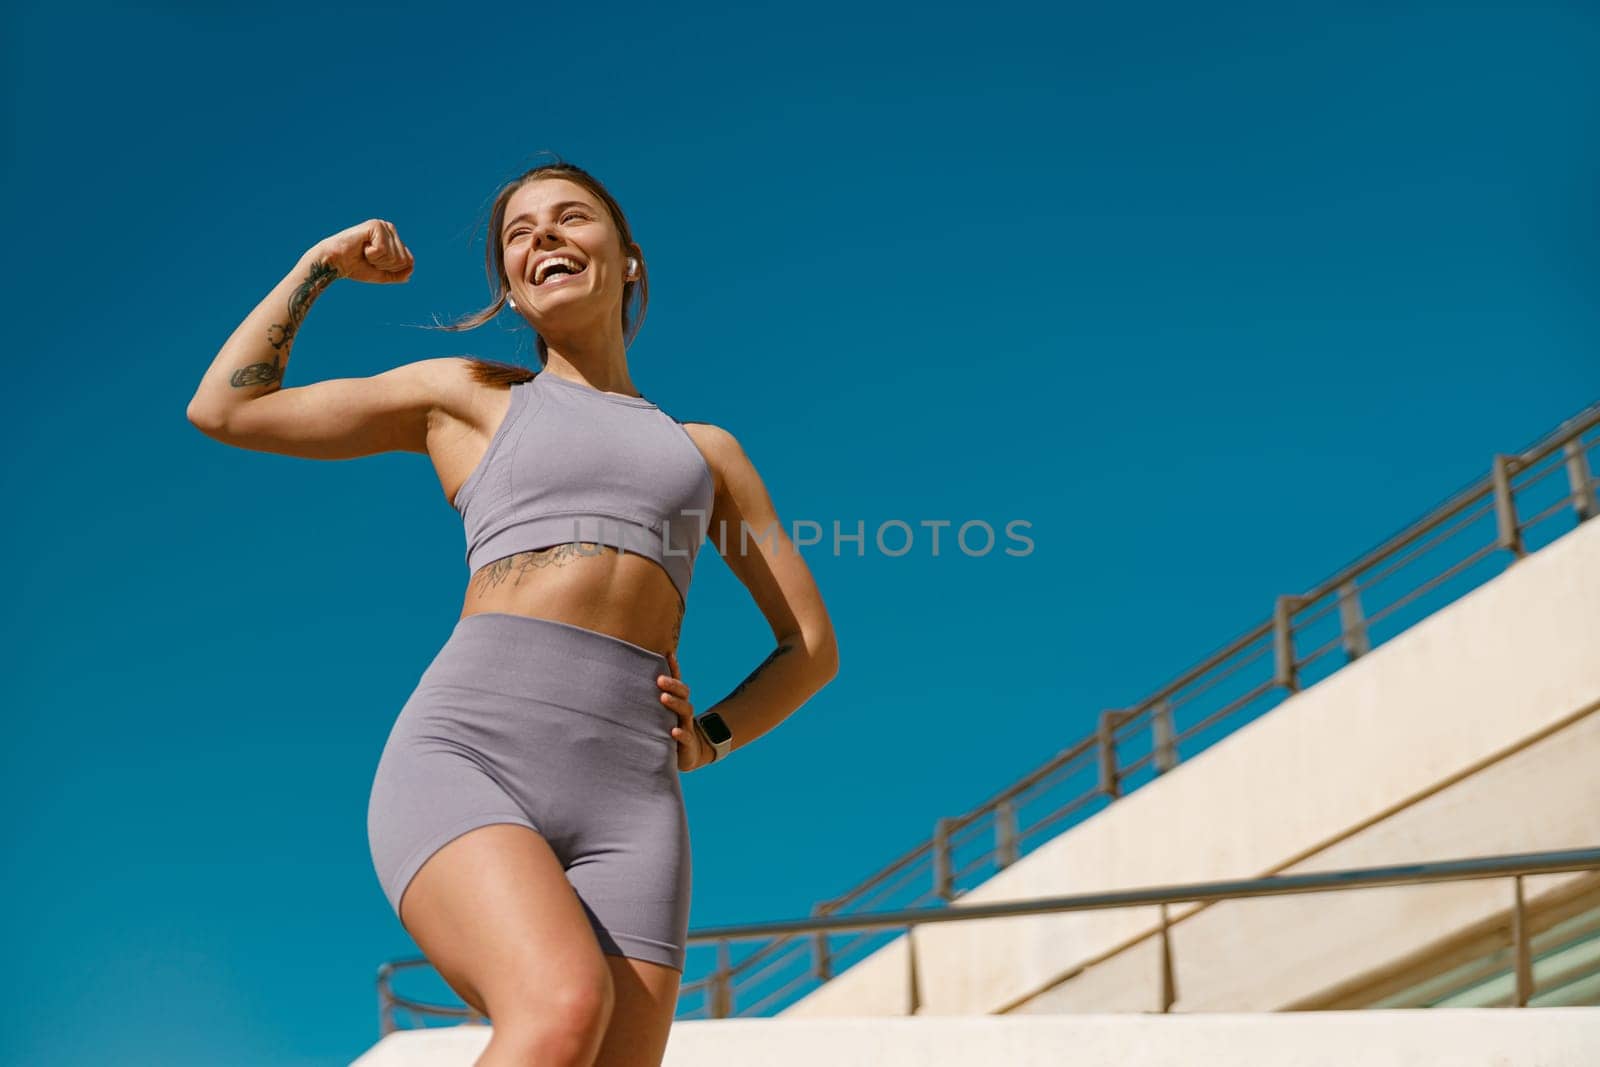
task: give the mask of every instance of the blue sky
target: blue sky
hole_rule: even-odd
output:
[[[1309,587],[1597,397],[1595,55],[1600,19],[1589,5],[1125,4],[989,5],[657,5],[508,9],[377,5],[213,11],[180,4],[7,8],[7,195],[12,273],[6,548],[4,800],[12,813],[4,931],[15,1062],[345,1064],[375,1040],[375,968],[415,950],[382,899],[364,839],[367,789],[392,719],[455,620],[466,579],[461,526],[421,455],[324,463],[224,448],[189,426],[183,412],[203,371],[242,318],[318,239],[375,215],[394,222],[418,261],[406,286],[336,285],[312,308],[292,351],[290,386],[458,352],[533,364],[532,336],[508,315],[469,335],[416,329],[485,302],[481,225],[498,184],[555,152],[601,176],[626,208],[652,268],[652,306],[629,361],[638,388],[680,418],[720,423],[742,440],[786,521],[1029,521],[1030,555],[807,551],[838,631],[844,669],[831,687],[728,764],[688,777],[697,927],[806,914],[1090,730],[1100,710],[1132,702],[1269,613],[1274,595]],[[745,591],[712,552],[696,573],[679,658],[700,707],[712,705],[765,657],[771,637]]]

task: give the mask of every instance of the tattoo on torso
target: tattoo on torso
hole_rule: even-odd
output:
[[[537,550],[521,552],[496,561],[483,567],[474,575],[473,583],[481,593],[507,583],[516,585],[524,573],[548,567],[559,566],[576,559],[596,555],[602,548],[591,543],[568,543]]]
[[[482,594],[508,583],[513,586],[518,584],[523,574],[548,567],[558,567],[577,559],[591,557],[605,551],[615,552],[614,547],[585,542],[574,542],[514,554],[484,566],[471,579],[478,593]],[[679,596],[673,618],[669,650],[677,647],[686,606]]]

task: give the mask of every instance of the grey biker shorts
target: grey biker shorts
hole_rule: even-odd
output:
[[[369,800],[368,835],[374,869],[397,919],[404,890],[425,861],[443,845],[474,828],[503,822],[527,826],[542,835],[559,858],[604,953],[653,961],[683,971],[691,888],[690,840],[673,736],[677,715],[661,702],[657,675],[670,673],[665,656],[621,639],[565,623],[508,613],[485,612],[462,617],[425,671],[395,721],[377,766]]]

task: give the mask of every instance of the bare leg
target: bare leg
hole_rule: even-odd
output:
[[[543,837],[522,825],[496,824],[471,830],[442,847],[420,869],[401,899],[401,922],[450,988],[491,1021],[492,1038],[476,1067],[591,1067],[610,1021],[615,995],[611,974],[584,911],[560,863]]]
[[[611,970],[615,992],[613,1012],[598,1056],[592,1067],[660,1067],[676,1010],[681,974],[672,968],[653,962],[607,954],[605,960]]]

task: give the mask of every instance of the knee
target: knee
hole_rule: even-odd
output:
[[[567,978],[551,982],[518,1009],[501,1011],[490,1019],[497,1039],[523,1047],[529,1059],[539,1063],[562,1064],[589,1064],[598,1051],[609,1023],[615,1002],[615,989],[609,972],[603,967],[599,973],[583,978]]]
[[[586,980],[562,982],[559,991],[551,991],[551,1015],[557,1027],[575,1034],[602,1035],[609,1023],[615,1003],[615,991],[612,978],[608,970],[603,969]]]

